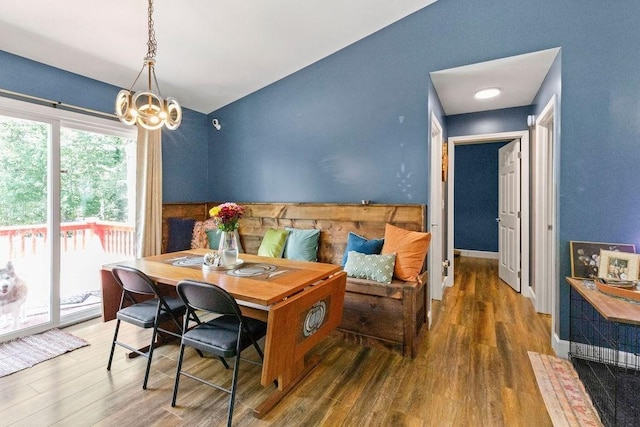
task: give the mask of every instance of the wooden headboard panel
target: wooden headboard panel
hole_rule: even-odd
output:
[[[321,229],[318,256],[319,261],[340,264],[350,231],[370,239],[383,237],[386,222],[413,231],[427,231],[426,205],[399,205],[377,204],[366,205],[354,204],[277,203],[240,203],[245,209],[245,213],[240,222],[239,230],[242,246],[247,253],[256,254],[267,227],[280,228],[289,227],[310,229],[309,228]],[[163,205],[163,249],[165,246],[168,233],[167,218],[173,217],[190,218],[201,221],[205,220],[209,217],[208,212],[210,208],[216,206],[219,202],[207,202],[203,203],[172,203]]]

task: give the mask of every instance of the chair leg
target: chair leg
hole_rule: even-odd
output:
[[[238,372],[239,370],[240,352],[238,351],[235,358],[234,367],[233,377],[232,381],[231,394],[229,402],[228,419],[227,426],[230,427],[232,426],[232,420],[236,393]]]
[[[223,364],[225,368],[225,369],[229,369],[229,365],[228,364],[224,358],[220,356],[218,356],[219,359]]]
[[[172,399],[171,406],[174,407],[176,406],[176,402],[181,372],[181,368],[183,360],[184,351],[185,347],[184,344],[181,344],[180,347],[179,355],[177,364],[177,368],[174,386]]]
[[[147,384],[152,360],[153,352],[155,346],[155,342],[157,333],[157,325],[155,326],[153,330],[150,347],[147,353],[148,360],[147,363],[145,375],[142,388],[145,389],[147,388]]]
[[[108,371],[110,371],[112,363],[114,353],[117,339],[121,320],[118,319],[116,325],[115,331],[113,339],[109,358],[107,368]]]

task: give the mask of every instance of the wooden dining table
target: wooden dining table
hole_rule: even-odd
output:
[[[264,357],[260,384],[267,386],[277,382],[277,389],[253,411],[256,416],[260,417],[269,411],[319,363],[320,357],[316,354],[312,357],[306,357],[309,351],[341,323],[346,283],[346,275],[338,265],[264,257],[248,254],[240,254],[238,265],[231,269],[204,268],[202,262],[204,255],[212,251],[205,249],[193,249],[104,265],[101,272],[103,301],[103,321],[113,320],[118,310],[122,293],[111,273],[112,268],[118,265],[133,267],[145,273],[158,284],[163,293],[174,294],[177,283],[185,279],[195,280],[217,285],[229,292],[238,302],[244,315],[268,322],[264,347]]]

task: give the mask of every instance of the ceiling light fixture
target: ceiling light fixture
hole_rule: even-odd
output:
[[[122,90],[118,93],[115,104],[116,114],[122,123],[129,125],[137,124],[146,129],[151,130],[160,129],[163,125],[172,130],[177,129],[181,123],[182,115],[181,107],[175,99],[170,97],[163,100],[154,70],[157,45],[152,17],[153,9],[153,0],[148,0],[148,51],[141,70],[129,90]],[[132,92],[135,85],[146,67],[148,74],[148,86],[146,91]],[[152,82],[156,83],[157,95],[153,90]]]
[[[499,88],[488,88],[476,92],[474,96],[475,96],[476,99],[488,99],[493,98],[499,95],[501,92]]]

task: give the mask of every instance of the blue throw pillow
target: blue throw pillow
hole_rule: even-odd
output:
[[[287,227],[286,228],[289,232],[287,239],[284,253],[284,257],[288,259],[308,261],[317,261],[318,244],[320,233],[320,229],[298,229]]]
[[[193,219],[188,219],[171,217],[167,219],[168,223],[168,234],[167,245],[165,251],[168,252],[173,252],[191,249],[191,243],[194,226],[196,221]]]
[[[347,244],[343,257],[342,262],[342,266],[344,267],[347,261],[349,251],[354,251],[359,253],[371,255],[372,254],[380,254],[384,243],[384,239],[372,239],[370,240],[351,232],[349,232]]]

